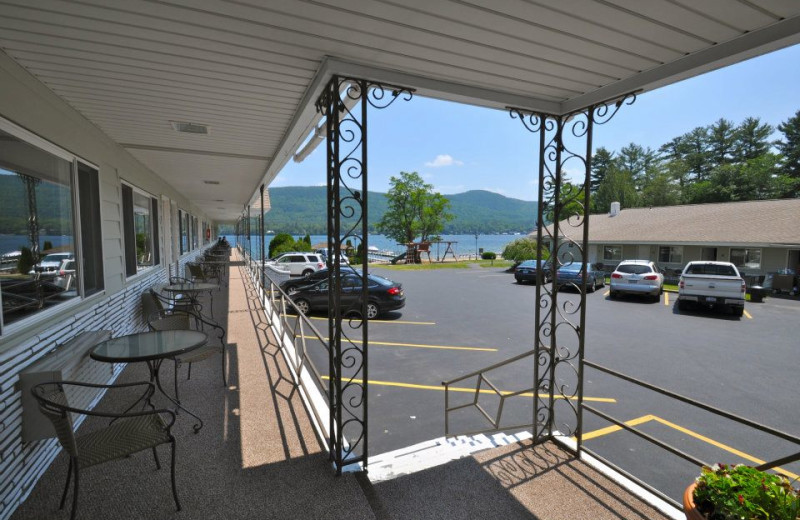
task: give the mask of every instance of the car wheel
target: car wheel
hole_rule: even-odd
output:
[[[302,272],[302,276],[305,278],[308,278],[314,271],[311,269],[307,269]]]
[[[286,291],[287,294],[290,295],[296,294],[299,290],[297,286],[290,286]]]
[[[684,300],[678,300],[678,309],[684,311],[682,310],[686,310],[688,306],[687,302]]]
[[[295,304],[298,309],[301,313],[305,315],[309,314],[310,310],[310,305],[308,301],[304,299],[300,299],[296,301],[295,300]]]
[[[596,279],[593,278],[590,287],[587,288],[587,292],[591,292],[591,293],[595,292],[597,288],[597,284]]]
[[[378,317],[380,313],[379,307],[376,303],[372,302],[367,302],[367,319],[374,319]]]
[[[616,299],[618,295],[619,294],[615,291],[610,291],[609,295],[611,299]]]

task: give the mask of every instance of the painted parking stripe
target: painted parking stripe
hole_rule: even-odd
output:
[[[498,352],[497,348],[474,347],[460,346],[431,345],[427,344],[420,344],[372,341],[368,341],[370,346],[393,346],[398,347],[421,348],[431,349],[452,350],[473,351]],[[315,336],[301,336],[305,339],[310,339],[312,340],[319,339]],[[352,340],[351,338],[350,342],[357,344],[363,343],[359,340]],[[329,341],[329,338],[325,337],[323,341]]]
[[[765,463],[765,461],[720,442],[654,415],[647,415],[625,422],[627,426],[634,426],[654,421],[706,443],[733,454],[758,465]],[[616,425],[588,432],[583,435],[583,439],[587,440],[614,433],[623,429],[619,426]],[[800,479],[800,476],[786,470],[779,468],[774,468],[775,471],[784,475],[791,479]]]
[[[423,390],[444,391],[445,387],[441,385],[424,385],[398,382],[394,382],[374,380],[369,380],[368,383],[370,385],[406,388]],[[616,399],[612,398],[588,397],[584,396],[582,400],[587,401],[610,403],[617,403]],[[449,390],[454,392],[471,393],[475,393],[475,388],[455,387],[450,387]],[[479,393],[486,394],[496,394],[493,390],[485,389],[481,389]],[[363,380],[357,379],[345,380],[358,384],[362,384]],[[533,397],[532,392],[529,392],[518,395],[526,397]],[[506,395],[514,393],[510,391],[501,391],[501,394]],[[322,376],[323,379],[330,380],[329,376]],[[554,396],[558,399],[565,399],[561,396]],[[572,400],[577,400],[577,397],[569,399]]]
[[[664,304],[665,306],[669,306],[669,294],[668,292],[664,292]]]
[[[395,320],[384,320],[372,319],[369,323],[381,323],[394,324],[417,325],[436,325],[436,322],[413,321]],[[308,319],[322,321],[328,321],[328,318],[318,317],[307,317]],[[283,317],[293,317],[297,315],[290,314],[288,315],[280,315]],[[342,319],[346,321],[346,317]]]
[[[610,291],[611,290],[607,291],[603,294],[603,296],[607,296],[610,295]]]
[[[749,319],[752,319],[752,317],[748,311],[746,310],[743,311],[743,312],[745,316]]]

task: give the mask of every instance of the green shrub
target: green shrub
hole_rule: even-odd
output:
[[[273,237],[273,238],[270,242],[268,249],[268,258],[273,258],[279,253],[277,250],[278,248],[287,243],[293,244],[294,240],[292,236],[288,234],[284,233],[279,233]],[[284,251],[291,251],[291,248]]]
[[[745,519],[750,520],[795,520],[800,517],[800,496],[785,477],[763,472],[747,466],[718,464],[711,467],[704,467],[694,492],[695,505],[700,512],[715,520]]]
[[[502,254],[503,258],[520,264],[522,261],[536,259],[537,257],[537,243],[535,239],[527,237],[525,237],[513,241],[506,246]],[[549,259],[549,251],[545,248],[542,249],[542,259],[545,260]]]
[[[482,253],[481,258],[484,260],[494,260],[497,258],[497,254],[494,252],[488,252],[488,251]]]
[[[20,256],[17,262],[17,271],[22,274],[26,274],[32,269],[35,264],[35,260],[32,252],[30,248],[26,247],[20,247]]]

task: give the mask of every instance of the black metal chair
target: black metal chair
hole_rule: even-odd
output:
[[[226,369],[227,359],[225,336],[226,332],[223,327],[198,313],[187,309],[160,309],[148,317],[148,325],[152,331],[177,330],[199,330],[209,334],[209,342],[205,345],[186,354],[175,358],[174,377],[174,384],[176,400],[180,403],[178,389],[178,371],[180,364],[189,363],[187,379],[191,379],[191,369],[192,363],[207,359],[219,353],[222,353],[222,370],[223,384],[227,385]],[[220,344],[216,346],[216,339]],[[216,338],[210,334],[215,334]]]
[[[75,520],[78,504],[80,470],[109,461],[120,459],[144,450],[152,449],[157,469],[161,467],[156,447],[167,443],[171,444],[171,481],[173,497],[178,511],[182,509],[177,494],[175,475],[175,439],[171,433],[171,428],[175,421],[175,412],[165,409],[155,409],[150,401],[154,391],[154,383],[142,382],[113,385],[104,385],[65,381],[45,383],[34,386],[31,390],[42,414],[52,422],[59,442],[69,456],[69,469],[59,508],[63,510],[71,479],[74,473],[74,486],[71,519]],[[64,388],[70,386],[112,390],[140,386],[146,387],[145,392],[122,414],[85,410],[70,406]],[[113,418],[107,427],[76,436],[73,429],[73,422],[71,414]],[[139,402],[152,409],[138,412],[130,412]]]

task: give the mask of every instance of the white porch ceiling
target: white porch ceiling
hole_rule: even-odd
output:
[[[498,108],[510,105],[555,113],[570,111],[633,90],[650,89],[782,47],[800,42],[800,2],[793,0],[471,0],[156,0],[0,0],[0,48],[135,156],[219,221],[235,219],[263,181],[272,181],[316,120],[312,103],[330,74],[340,73],[417,88],[420,94]],[[172,129],[171,120],[209,125],[209,135],[181,134]],[[220,185],[206,185],[199,180],[220,180]]]

